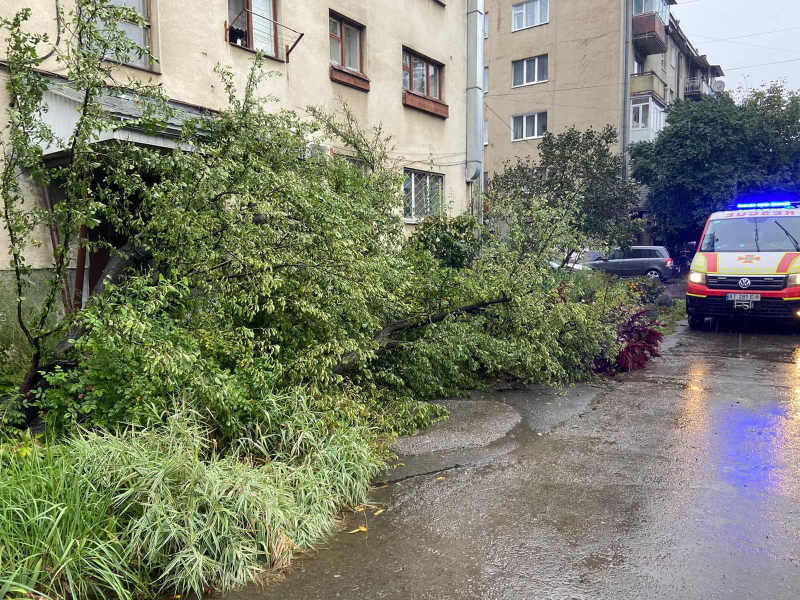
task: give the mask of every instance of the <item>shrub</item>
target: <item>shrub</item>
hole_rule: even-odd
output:
[[[660,296],[665,295],[666,287],[664,283],[658,279],[646,277],[640,277],[626,280],[626,284],[631,294],[645,304],[654,304]]]

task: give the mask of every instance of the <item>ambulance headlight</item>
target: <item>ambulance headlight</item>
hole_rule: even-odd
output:
[[[689,282],[696,284],[705,285],[707,280],[706,273],[691,271],[689,277]]]
[[[788,277],[787,286],[792,287],[800,287],[800,274],[790,274]]]

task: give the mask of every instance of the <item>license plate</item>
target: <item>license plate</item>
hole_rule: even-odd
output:
[[[749,294],[731,293],[726,294],[726,299],[736,301],[748,302],[761,301],[761,294]]]

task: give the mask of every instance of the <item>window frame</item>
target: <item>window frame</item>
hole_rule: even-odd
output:
[[[512,5],[512,13],[511,18],[512,32],[520,31],[547,24],[550,22],[550,0],[526,0]],[[536,4],[535,11],[537,16],[533,24],[526,24],[525,20],[527,13],[526,6],[529,4]],[[522,16],[522,27],[516,27],[515,22],[515,17],[517,14],[517,8]],[[542,5],[547,7],[547,16],[545,20],[541,20]]]
[[[365,26],[362,25],[334,11],[329,11],[329,39],[336,39],[340,45],[340,62],[335,64],[330,56],[330,62],[333,67],[344,70],[348,72],[361,75],[365,75],[364,54],[364,36]],[[345,30],[346,26],[358,31],[358,52],[359,68],[358,70],[345,66],[347,51]],[[339,26],[340,36],[338,37],[330,32],[330,25],[331,21],[336,21]]]
[[[242,48],[251,52],[259,52],[260,49],[255,48],[255,38],[253,24],[253,0],[244,0],[245,8],[247,29],[245,38],[246,44],[239,45],[234,43],[229,39],[229,44],[235,47]],[[272,21],[272,34],[273,42],[271,55],[265,51],[265,56],[271,59],[284,62],[279,55],[278,24],[278,4],[280,0],[272,0],[272,15],[268,17],[261,15],[259,16]],[[228,23],[229,33],[233,23]]]
[[[490,70],[489,66],[484,66],[483,86],[483,90],[484,94],[488,94],[489,90],[490,80]]]
[[[402,50],[403,58],[401,59],[402,71],[409,74],[409,87],[405,87],[405,83],[403,80],[403,91],[440,103],[444,104],[444,84],[445,80],[444,71],[444,65],[438,62],[428,58],[405,47]],[[425,64],[425,93],[414,90],[414,61],[415,59]],[[434,96],[430,94],[431,88],[430,84],[431,78],[431,67],[435,67],[438,73],[438,96]],[[407,54],[409,61],[408,67],[406,67],[404,58]]]
[[[549,54],[543,54],[532,57],[512,61],[512,76],[511,80],[512,84],[512,89],[549,82]],[[523,67],[523,83],[514,85],[514,73],[515,65],[520,63],[522,63]],[[538,80],[539,72],[539,64],[541,58],[547,58],[547,79]],[[536,79],[532,81],[527,81],[528,69],[528,62],[535,59],[534,74]]]
[[[153,34],[154,29],[152,16],[153,12],[153,0],[146,0],[143,4],[146,14],[139,13],[145,22],[144,27],[137,27],[144,31],[146,44],[141,45],[147,48],[149,55],[145,55],[133,62],[121,61],[112,56],[105,56],[104,60],[122,65],[128,67],[154,73],[160,72],[156,67]],[[125,7],[124,3],[118,4],[111,0],[110,5],[120,7]],[[132,25],[136,25],[131,21],[123,19],[117,23],[126,23]],[[132,42],[136,43],[132,38]]]
[[[483,34],[484,39],[488,39],[489,37],[490,21],[489,12],[483,12],[483,30],[484,36]]]
[[[513,142],[533,140],[538,139],[542,139],[547,131],[547,110],[528,113],[516,115],[512,115],[511,120],[511,141]],[[522,129],[523,136],[518,138],[515,136],[514,119],[523,118]],[[534,117],[534,136],[526,136],[528,120],[529,117]],[[545,115],[545,127],[540,136],[536,133],[539,131],[539,123],[540,115]]]
[[[443,202],[445,191],[445,175],[441,173],[404,168],[404,182],[403,186],[404,190],[404,201],[403,214],[404,222],[408,224],[416,224],[422,222],[426,217],[434,215],[442,214],[444,210]],[[425,176],[426,197],[426,213],[421,215],[415,212],[417,204],[414,194],[416,189],[415,177]],[[438,178],[440,195],[438,209],[431,211],[430,209],[433,204],[430,197],[431,182],[433,178]],[[406,193],[406,183],[409,177],[411,177],[411,183],[410,212],[407,212],[409,198]]]
[[[662,131],[666,125],[665,107],[650,95],[631,97],[630,114],[630,127],[631,131],[651,131],[656,134]],[[647,107],[647,125],[642,125],[642,107]],[[637,109],[639,114],[639,126],[636,125],[634,120]]]

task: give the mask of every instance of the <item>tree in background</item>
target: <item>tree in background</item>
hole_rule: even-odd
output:
[[[600,131],[570,129],[556,136],[548,131],[539,145],[539,160],[523,159],[505,165],[505,169],[491,178],[488,195],[491,217],[504,229],[508,229],[513,222],[522,218],[530,221],[519,223],[518,230],[522,235],[539,239],[542,243],[541,252],[555,253],[562,266],[576,253],[587,247],[624,246],[633,242],[633,226],[630,216],[639,198],[636,185],[621,180],[622,158],[612,151],[618,140],[615,128],[608,126]],[[536,207],[525,215],[520,214],[519,207]],[[536,231],[534,223],[542,224],[544,231]],[[540,219],[544,211],[549,217],[544,221]]]
[[[653,217],[657,231],[669,245],[678,245],[698,238],[710,213],[722,209],[736,199],[751,194],[800,191],[800,95],[778,83],[762,89],[751,91],[738,103],[729,94],[718,97],[706,96],[698,102],[686,101],[676,103],[667,110],[667,126],[654,141],[633,145],[631,154],[633,177],[650,188],[651,193],[647,205]]]

